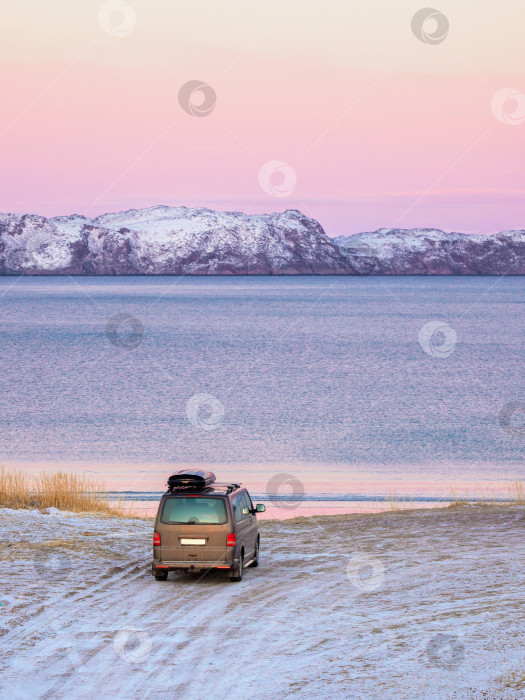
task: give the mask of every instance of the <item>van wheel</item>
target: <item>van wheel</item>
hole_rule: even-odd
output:
[[[259,564],[259,537],[257,540],[255,549],[254,554],[254,559],[250,566],[254,568],[258,566]]]
[[[241,552],[239,567],[233,576],[230,576],[230,581],[233,582],[238,582],[242,581],[243,573],[243,566],[244,554],[245,553]]]
[[[158,581],[166,581],[168,577],[168,573],[166,572],[164,573],[156,573],[155,576],[155,580]]]

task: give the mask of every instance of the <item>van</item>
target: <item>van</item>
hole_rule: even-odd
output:
[[[153,537],[153,554],[152,573],[157,581],[165,581],[170,571],[204,572],[213,569],[225,570],[231,581],[240,582],[245,568],[258,566],[260,541],[256,514],[266,511],[263,504],[254,505],[246,488],[239,484],[217,484],[213,473],[205,471],[184,470],[171,476],[168,482],[168,490],[161,498],[155,522]]]

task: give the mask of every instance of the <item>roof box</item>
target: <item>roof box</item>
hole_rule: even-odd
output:
[[[212,472],[204,470],[193,470],[189,469],[179,471],[170,476],[167,483],[169,491],[184,489],[204,489],[214,483],[216,479],[215,475]]]

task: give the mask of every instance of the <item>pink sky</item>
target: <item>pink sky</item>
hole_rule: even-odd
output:
[[[522,31],[525,21],[523,0],[482,0],[474,5],[447,0],[438,6],[449,22],[450,32],[442,42],[431,46],[414,37],[410,21],[422,4],[410,1],[372,0],[364,6],[346,2],[270,0],[261,5],[243,2],[134,0],[98,17],[102,3],[26,0],[2,9],[3,39],[0,52],[3,97],[0,124],[2,167],[0,211],[52,215],[76,213],[94,215],[108,211],[160,204],[199,206],[253,213],[297,208],[318,219],[330,236],[386,227],[435,227],[474,233],[525,227],[525,114],[520,99],[525,90],[525,59]],[[196,78],[213,87],[217,103],[209,115],[201,118],[187,114],[177,102],[180,86]],[[283,161],[293,170],[296,185],[286,196],[276,198],[262,189],[258,172],[268,161]],[[513,88],[519,101],[506,100],[497,116],[491,104],[503,88]]]

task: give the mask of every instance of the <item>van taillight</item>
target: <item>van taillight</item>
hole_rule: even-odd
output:
[[[153,534],[153,545],[156,546],[160,546],[161,542],[160,534],[155,532]]]
[[[226,545],[228,546],[232,546],[232,547],[236,545],[236,537],[235,533],[232,533],[227,535],[227,540]]]

